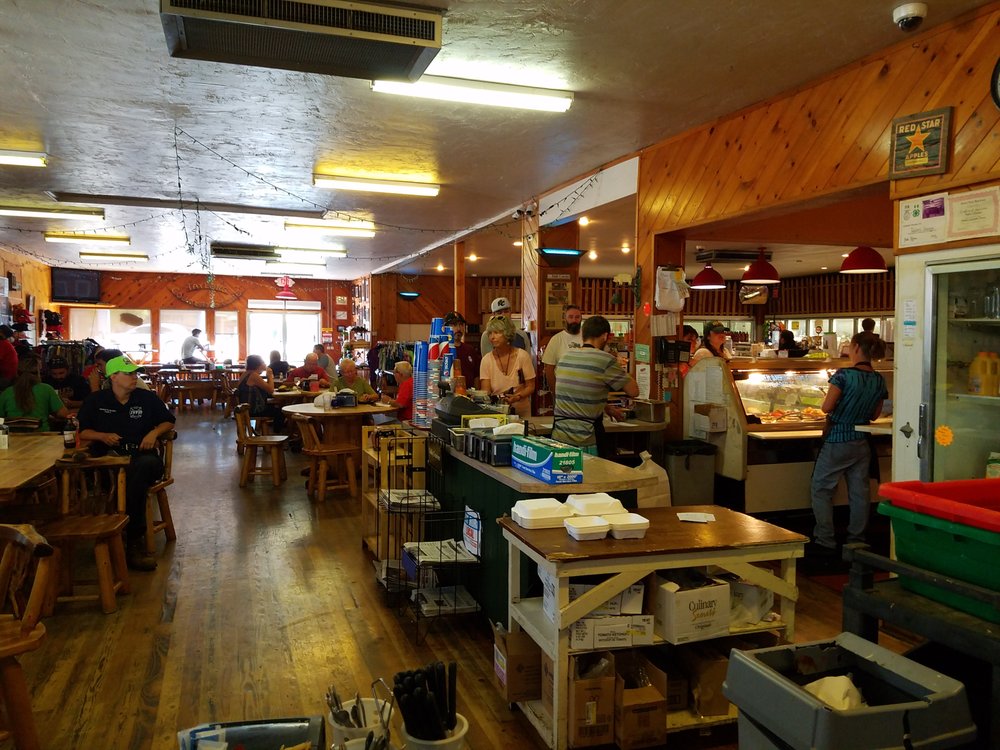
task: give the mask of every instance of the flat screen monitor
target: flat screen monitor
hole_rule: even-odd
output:
[[[52,302],[73,303],[97,303],[101,302],[100,272],[95,270],[89,270],[51,267],[51,298]]]

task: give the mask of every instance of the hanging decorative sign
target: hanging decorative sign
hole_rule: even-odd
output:
[[[274,279],[275,285],[281,288],[276,295],[276,299],[291,300],[297,299],[296,295],[291,291],[291,287],[295,284],[294,280],[286,275]]]
[[[168,286],[168,290],[176,299],[193,308],[205,309],[228,308],[237,302],[245,293],[241,290],[235,290],[217,283],[213,280],[208,283],[190,283],[182,289]]]
[[[947,171],[950,134],[951,107],[895,118],[892,122],[889,170],[889,179],[900,179],[917,176],[940,174]]]

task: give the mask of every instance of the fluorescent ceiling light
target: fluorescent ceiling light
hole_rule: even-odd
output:
[[[280,256],[284,258],[296,257],[309,260],[307,262],[313,262],[319,257],[345,258],[349,255],[345,250],[339,249],[314,247],[316,248],[300,247],[275,247],[275,252]]]
[[[313,174],[314,186],[324,188],[365,192],[386,193],[404,195],[433,197],[438,195],[441,186],[436,184],[406,181],[359,178],[319,174]]]
[[[378,80],[371,83],[372,90],[379,93],[387,93],[429,99],[552,112],[566,112],[573,102],[573,92],[506,84],[426,75],[414,83]]]
[[[397,295],[405,300],[411,301],[417,299],[420,295],[420,293],[415,291],[399,291]]]
[[[123,260],[133,262],[146,262],[150,259],[147,254],[139,253],[119,253],[107,252],[109,253],[81,251],[78,256],[82,260],[93,260],[97,261],[118,260]]]
[[[0,206],[0,215],[17,217],[38,218],[68,219],[94,221],[103,221],[105,216],[104,209],[78,208],[37,208],[14,206]]]
[[[541,248],[540,251],[543,255],[550,256],[563,256],[578,257],[582,255],[583,251],[578,249],[562,248]]]
[[[47,167],[47,155],[43,152],[29,152],[0,149],[0,164],[5,165],[35,167]]]
[[[97,245],[130,245],[130,237],[126,235],[96,234],[45,232],[44,236],[45,242]]]
[[[301,230],[306,230],[314,232],[321,232],[329,235],[336,236],[371,238],[375,236],[374,223],[370,221],[320,220],[295,219],[285,221],[285,229],[294,231]]]

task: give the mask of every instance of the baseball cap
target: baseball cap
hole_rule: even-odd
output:
[[[462,314],[456,311],[452,311],[445,315],[443,321],[445,325],[452,325],[456,323],[466,324],[466,320]]]
[[[513,308],[507,297],[498,297],[493,300],[491,304],[491,312],[496,313],[501,310]]]
[[[710,333],[727,333],[731,330],[721,322],[716,320],[705,323],[704,330],[704,335],[708,335]]]
[[[107,361],[105,365],[105,373],[108,377],[116,373],[133,373],[141,368],[132,362],[125,356],[118,356]]]

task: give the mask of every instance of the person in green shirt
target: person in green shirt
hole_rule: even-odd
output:
[[[56,391],[49,385],[41,382],[39,358],[34,355],[27,355],[19,360],[16,377],[13,384],[0,393],[0,416],[7,420],[22,417],[34,418],[40,420],[39,431],[49,431],[49,416],[53,415],[63,419],[69,417],[69,411],[65,406]]]
[[[341,360],[339,364],[340,376],[332,385],[334,392],[345,388],[353,391],[357,396],[359,403],[370,403],[378,400],[378,396],[366,379],[358,377],[357,366],[353,360],[346,358]]]

